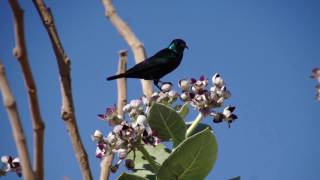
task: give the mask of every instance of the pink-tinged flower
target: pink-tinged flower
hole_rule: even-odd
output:
[[[20,161],[19,157],[13,158],[10,156],[3,156],[1,157],[1,161],[3,164],[2,174],[3,173],[5,174],[9,172],[14,172],[20,177],[22,176],[21,165],[20,166]]]
[[[228,106],[226,107],[225,107],[222,113],[212,113],[213,117],[214,117],[213,122],[215,123],[219,123],[223,121],[223,120],[227,122],[230,127],[230,124],[235,120],[239,118],[234,114],[233,113],[235,109],[235,107],[233,106]]]
[[[314,68],[312,71],[311,79],[312,78],[318,80],[320,83],[320,68]]]
[[[104,143],[102,142],[97,144],[96,153],[96,157],[100,159],[104,158],[106,156],[107,150],[107,145]]]
[[[117,111],[115,106],[113,107],[106,108],[106,112],[103,114],[98,114],[98,116],[101,120],[105,120],[112,126],[114,126],[121,123],[122,121],[118,116]]]

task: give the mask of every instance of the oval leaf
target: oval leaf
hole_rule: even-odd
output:
[[[208,174],[212,168],[216,160],[217,154],[217,143],[215,138],[208,128],[207,129],[188,138],[180,144],[164,162],[160,168],[157,175],[157,180],[187,180],[204,179]]]
[[[181,116],[173,109],[165,105],[157,103],[154,103],[151,108],[149,112],[148,121],[151,128],[157,132],[157,135],[163,142],[172,138],[174,146],[176,146],[185,139],[186,127],[186,126]]]
[[[149,179],[151,179],[151,176],[154,175],[150,168],[149,162],[145,159],[140,151],[135,151],[135,168],[133,174],[148,178]],[[155,147],[147,145],[144,146],[146,150],[150,155],[155,160],[158,165],[162,164],[165,159],[170,155],[170,150],[166,148],[163,144],[159,144],[155,146]],[[134,157],[134,152],[132,151],[128,154],[127,159],[133,159]]]
[[[118,180],[149,180],[147,179],[146,178],[131,174],[123,173],[119,178],[118,176]]]

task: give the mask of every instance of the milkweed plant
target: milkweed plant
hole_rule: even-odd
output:
[[[114,173],[118,170],[120,166],[125,166],[129,172],[125,172],[118,178],[119,180],[130,179],[140,180],[151,179],[165,180],[176,179],[204,179],[212,169],[217,158],[217,142],[210,124],[201,123],[204,118],[211,119],[213,123],[226,123],[229,127],[238,117],[234,114],[235,106],[224,106],[225,101],[232,96],[223,79],[219,74],[215,74],[212,78],[211,82],[203,76],[198,79],[183,79],[179,81],[179,91],[172,90],[172,83],[162,83],[160,92],[154,92],[149,99],[143,96],[141,98],[132,100],[122,108],[125,114],[123,117],[118,115],[116,107],[109,107],[104,114],[98,114],[99,118],[106,121],[114,129],[106,135],[97,129],[91,137],[96,143],[96,157],[102,160],[109,155],[115,153],[116,156],[110,170]],[[199,113],[191,123],[184,120],[189,111],[190,106]],[[217,110],[223,108],[222,113]]]

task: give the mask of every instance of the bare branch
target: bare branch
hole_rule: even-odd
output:
[[[16,46],[13,51],[14,55],[18,60],[22,69],[27,90],[28,93],[29,105],[32,117],[32,121],[34,134],[34,167],[35,179],[39,180],[43,179],[44,175],[43,155],[44,131],[44,124],[42,120],[38,100],[36,88],[31,69],[29,63],[25,41],[24,28],[24,14],[22,9],[19,4],[16,0],[9,0],[10,5],[12,9],[14,16],[14,23],[16,42]]]
[[[38,12],[47,31],[51,41],[56,57],[58,65],[60,77],[61,86],[62,102],[62,109],[61,116],[65,123],[73,146],[74,151],[79,162],[81,170],[83,177],[83,179],[87,180],[91,180],[92,177],[88,160],[87,154],[84,148],[79,132],[77,125],[73,101],[72,92],[70,69],[70,61],[63,48],[61,43],[54,23],[54,19],[51,12],[49,8],[46,7],[45,3],[41,0],[33,0],[33,2],[38,11]]]
[[[0,88],[3,99],[3,102],[7,110],[9,117],[14,137],[18,151],[19,157],[21,161],[22,171],[22,172],[24,179],[28,180],[32,180],[34,179],[34,175],[31,166],[31,164],[27,147],[26,140],[23,129],[18,112],[15,100],[11,92],[8,82],[6,78],[4,67],[2,63],[0,61]]]
[[[133,52],[135,59],[136,63],[138,63],[146,59],[146,55],[144,46],[143,45],[135,35],[129,26],[118,16],[114,7],[112,3],[112,0],[102,0],[105,10],[105,14],[106,16],[111,22],[128,44],[131,48]],[[151,81],[141,80],[143,92],[148,98],[150,98],[152,94],[153,90],[152,83]]]
[[[127,102],[127,89],[126,78],[119,78],[121,79],[117,79],[118,98],[117,103],[117,112],[119,116],[124,117],[123,107],[124,107]],[[101,169],[100,180],[107,180],[109,179],[110,169],[112,165],[113,157],[114,159],[114,154],[108,155],[110,156],[105,157],[101,163]],[[118,74],[123,73],[126,71],[127,67],[127,51],[120,51],[119,53]]]

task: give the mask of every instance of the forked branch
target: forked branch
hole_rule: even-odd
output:
[[[146,55],[144,46],[143,45],[135,35],[129,26],[118,16],[114,7],[112,3],[112,0],[102,0],[103,5],[105,9],[105,14],[106,16],[111,22],[128,44],[131,47],[136,63],[138,63],[146,59]],[[143,92],[149,99],[151,96],[153,91],[152,82],[150,81],[145,80],[141,80]]]
[[[117,79],[118,98],[117,103],[117,110],[118,116],[119,116],[123,117],[124,115],[123,108],[127,101],[127,88],[126,79],[124,78],[119,78],[121,79]],[[109,178],[110,173],[110,169],[112,165],[113,157],[114,159],[114,154],[111,154],[103,159],[101,163],[101,167],[100,180],[108,180]],[[127,67],[127,51],[120,51],[119,54],[120,58],[119,56],[118,70],[117,72],[118,74],[123,73],[126,71]]]

